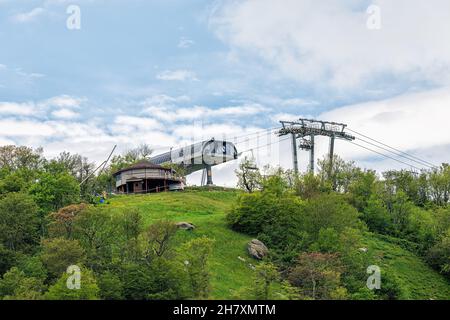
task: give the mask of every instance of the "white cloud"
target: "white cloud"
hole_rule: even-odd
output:
[[[9,137],[37,136],[52,136],[55,132],[53,128],[49,125],[45,123],[42,123],[30,120],[19,120],[12,118],[10,119],[0,119],[0,136]]]
[[[325,120],[347,123],[349,128],[401,150],[433,163],[447,162],[450,157],[450,136],[448,132],[448,120],[450,116],[450,87],[445,89],[433,90],[420,93],[405,94],[391,99],[347,106],[323,113],[318,118]],[[371,152],[344,141],[339,141],[336,147],[336,152],[348,159],[356,159],[365,165],[383,170],[394,167],[405,167],[405,166],[379,156]],[[318,155],[323,155],[327,152],[328,144],[327,139],[320,139],[318,146]],[[387,152],[357,140],[355,142],[376,150],[383,153],[388,154]],[[411,163],[417,167],[424,167],[416,163]],[[411,161],[396,157],[400,160],[409,162]],[[379,159],[374,162],[374,157]]]
[[[405,78],[409,81],[429,81],[437,84],[450,83],[450,42],[443,39],[450,39],[450,20],[447,15],[450,10],[450,2],[446,0],[435,0],[424,2],[420,0],[379,0],[371,2],[381,8],[382,29],[377,31],[369,30],[366,26],[368,16],[366,12],[369,2],[365,7],[360,1],[352,0],[339,1],[295,0],[276,1],[272,0],[246,0],[242,1],[225,1],[212,13],[210,24],[221,39],[230,45],[232,57],[245,57],[248,52],[253,60],[258,57],[277,68],[282,75],[303,83],[313,83],[320,86],[327,85],[340,89],[354,88],[383,75],[392,75]]]
[[[172,70],[166,70],[160,73],[156,76],[157,79],[167,81],[188,81],[186,80],[194,81],[198,81],[198,80],[195,73],[191,71],[187,70],[179,69],[181,70],[176,70],[170,71]]]
[[[25,23],[33,21],[37,19],[38,17],[43,15],[46,11],[46,10],[40,7],[37,7],[28,12],[20,13],[17,14],[12,17],[13,21],[17,22],[18,23]]]
[[[83,102],[87,99],[66,95],[59,95],[40,102],[39,105],[42,107],[51,107],[70,108],[78,108],[82,102]]]
[[[36,111],[34,103],[30,102],[23,103],[7,102],[0,102],[0,114],[15,115],[31,115]]]
[[[163,106],[150,106],[145,108],[144,112],[164,121],[173,122],[191,120],[212,120],[215,118],[226,117],[227,119],[255,115],[268,110],[268,109],[259,104],[244,104],[246,105],[237,106],[223,107],[215,109],[202,106],[196,106],[183,108],[179,108]]]
[[[75,112],[72,110],[65,108],[62,109],[54,110],[52,113],[53,116],[57,118],[64,119],[73,119],[78,117],[79,115],[79,113]]]

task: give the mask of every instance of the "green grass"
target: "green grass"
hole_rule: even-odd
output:
[[[256,264],[257,261],[249,257],[246,250],[246,244],[252,238],[233,231],[226,225],[225,216],[237,197],[238,192],[233,190],[221,191],[217,190],[207,191],[202,189],[179,192],[139,195],[118,196],[111,198],[108,206],[114,210],[122,210],[126,208],[139,208],[143,214],[146,225],[158,220],[167,219],[174,221],[185,221],[193,223],[197,227],[193,232],[181,231],[177,233],[175,241],[179,243],[185,242],[195,237],[206,236],[215,240],[212,256],[210,260],[212,299],[228,299],[233,298],[233,292],[238,290],[244,286],[248,287],[252,285],[253,272],[248,263]],[[393,241],[367,233],[363,241],[374,264],[379,265],[382,271],[395,275],[405,290],[407,299],[450,299],[450,284],[444,277],[429,267],[416,255],[402,248]],[[238,259],[239,256],[245,258],[245,262]]]
[[[374,264],[378,265],[381,269],[382,275],[384,271],[397,278],[404,292],[404,299],[424,300],[435,299],[433,300],[444,299],[450,299],[450,282],[444,277],[430,267],[416,255],[409,251],[400,247],[395,240],[389,241],[389,237],[382,237],[372,234],[366,234],[364,241],[370,255]]]
[[[188,231],[180,230],[177,234],[175,241],[180,243],[196,237],[206,236],[215,240],[212,256],[210,260],[212,299],[229,299],[233,298],[233,292],[245,286],[252,286],[253,270],[249,267],[249,263],[256,265],[257,261],[249,257],[246,250],[246,246],[251,237],[232,231],[226,224],[225,215],[238,195],[238,191],[187,191],[179,192],[139,195],[117,196],[111,199],[109,206],[116,210],[122,210],[126,208],[139,208],[144,215],[146,225],[158,220],[186,221],[192,223],[197,227],[194,231]],[[239,256],[245,258],[245,262],[238,259]]]

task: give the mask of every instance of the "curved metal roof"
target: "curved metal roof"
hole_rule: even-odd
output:
[[[118,171],[113,174],[114,176],[126,171],[129,171],[139,169],[156,169],[168,171],[172,171],[172,169],[163,167],[163,166],[149,162],[150,161],[141,161],[128,167],[122,169]]]

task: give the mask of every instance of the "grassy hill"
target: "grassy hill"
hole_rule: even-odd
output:
[[[233,292],[244,286],[251,286],[253,273],[249,264],[257,264],[255,260],[249,257],[246,250],[246,244],[251,238],[245,235],[232,231],[226,224],[224,217],[238,195],[237,191],[231,190],[223,191],[191,190],[182,192],[141,195],[117,196],[110,199],[110,207],[117,210],[125,208],[139,208],[144,215],[146,224],[150,224],[154,221],[164,219],[190,222],[198,227],[192,232],[178,232],[175,240],[181,243],[195,237],[207,236],[216,240],[211,260],[212,286],[212,299],[229,299],[233,297]],[[365,244],[374,264],[380,265],[382,272],[387,272],[394,275],[407,290],[404,298],[413,299],[450,299],[450,283],[442,276],[433,270],[414,254],[402,248],[394,242],[368,233],[365,238]],[[244,262],[237,257],[245,258]]]

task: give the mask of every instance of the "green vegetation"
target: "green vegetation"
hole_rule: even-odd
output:
[[[318,175],[296,175],[289,171],[267,168],[263,176],[251,160],[245,159],[237,171],[240,189],[190,187],[183,192],[112,196],[101,203],[95,200],[99,193],[109,188],[113,170],[148,156],[151,150],[144,145],[115,158],[109,167],[95,179],[90,176],[92,165],[80,156],[63,153],[56,159],[48,160],[42,157],[42,150],[23,147],[0,147],[0,299],[11,299],[293,299],[450,299],[450,167],[445,164],[436,170],[415,174],[405,171],[388,171],[381,176],[336,158],[331,172],[326,160],[320,162]],[[261,261],[251,257],[246,249],[249,241],[256,238],[269,247]],[[369,268],[381,271],[381,288],[371,290],[366,287]],[[81,288],[72,290],[67,284],[77,280],[77,271],[81,271]]]

